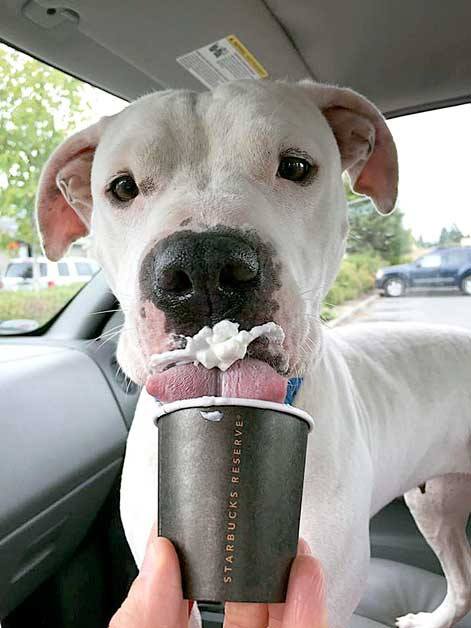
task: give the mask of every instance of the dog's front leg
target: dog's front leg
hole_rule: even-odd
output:
[[[126,537],[137,566],[141,566],[150,532],[157,519],[157,471],[158,457],[157,453],[158,439],[158,431],[153,421],[157,408],[155,400],[147,394],[141,393],[127,441],[126,450],[121,483],[120,508],[121,517]]]
[[[300,531],[300,536],[306,539],[311,547],[313,555],[320,559],[325,573],[328,610],[328,620],[329,628],[346,628],[357,605],[366,587],[370,559],[369,525],[372,480],[368,454],[363,448],[356,449],[356,454],[343,456],[337,451],[325,454],[329,447],[313,447],[307,461]],[[313,445],[318,434],[313,433]]]

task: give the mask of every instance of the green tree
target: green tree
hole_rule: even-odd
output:
[[[414,240],[411,231],[403,227],[403,219],[404,215],[398,208],[393,214],[385,216],[379,214],[369,199],[358,195],[352,192],[348,178],[344,175],[344,186],[349,206],[349,234],[347,244],[347,252],[351,254],[356,253],[375,253],[390,264],[397,264],[402,262],[404,257],[411,251]]]
[[[453,245],[459,245],[461,242],[462,237],[463,239],[463,234],[456,224],[453,224],[448,233],[449,233],[449,243]]]
[[[448,229],[445,227],[443,227],[441,231],[439,241],[439,245],[444,245],[448,240]]]
[[[416,243],[418,248],[422,249],[426,249],[431,248],[437,245],[437,241],[429,241],[424,239],[423,235],[420,235],[418,239],[416,239]]]
[[[83,121],[89,109],[89,104],[83,93],[82,84],[75,79],[6,46],[0,44],[0,215],[14,217],[18,225],[18,231],[15,237],[36,246],[38,241],[34,223],[34,200],[41,168],[55,147]],[[0,234],[0,246],[12,238]]]
[[[391,264],[401,263],[404,257],[411,251],[413,240],[410,230],[405,229],[403,225],[403,213],[397,209],[392,215],[382,216],[377,212],[370,201],[357,198],[356,202],[350,203],[349,218],[350,229],[347,244],[347,253],[377,253],[383,259]]]
[[[459,229],[454,223],[450,228],[451,229],[442,228],[439,241],[439,246],[450,246],[459,245],[463,236],[462,232]]]

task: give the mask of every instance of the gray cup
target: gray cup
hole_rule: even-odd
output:
[[[201,601],[284,602],[291,564],[296,554],[298,537],[308,432],[313,426],[312,418],[302,411],[282,404],[249,400],[204,397],[163,406],[163,414],[156,420],[158,427],[158,535],[168,537],[175,546],[180,561],[184,598]]]

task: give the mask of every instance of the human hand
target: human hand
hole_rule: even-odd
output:
[[[157,536],[154,527],[151,533],[142,567],[123,604],[111,620],[109,628],[187,628],[190,607],[187,600],[183,599],[179,561],[174,547],[168,539]],[[274,604],[226,602],[224,628],[327,628],[327,616],[325,604],[324,579],[320,562],[311,556],[309,547],[304,540],[300,538],[297,556],[292,565],[289,581],[286,602]]]

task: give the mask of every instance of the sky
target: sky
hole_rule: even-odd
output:
[[[471,235],[471,180],[471,129],[471,105],[467,104],[449,108],[405,116],[391,120],[388,124],[396,143],[399,159],[399,194],[398,205],[405,214],[404,222],[416,238],[422,235],[426,241],[437,241],[442,227],[450,227],[454,222],[464,235]]]
[[[91,111],[90,118],[86,123],[93,123],[99,118],[106,115],[111,115],[120,111],[128,104],[126,101],[114,96],[113,95],[85,83],[83,86],[84,94],[91,106]]]
[[[464,235],[471,235],[471,183],[468,179],[471,175],[471,105],[467,104],[454,107],[400,117],[387,122],[397,145],[399,160],[399,191],[398,206],[404,213],[404,222],[406,227],[411,229],[416,238],[422,236],[425,241],[437,241],[443,227],[449,228],[455,223]],[[126,103],[110,95],[90,87],[89,91],[93,104],[94,118],[119,111]]]

